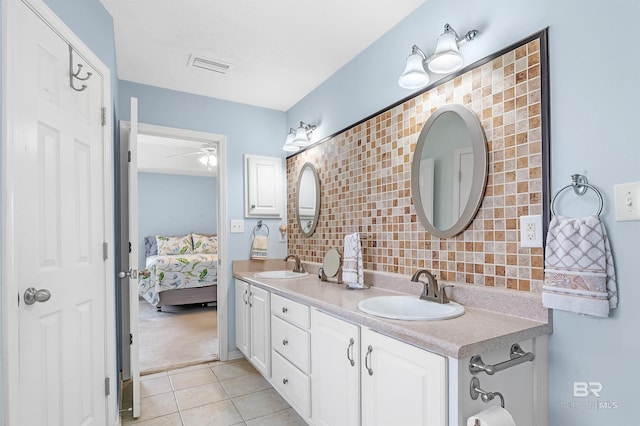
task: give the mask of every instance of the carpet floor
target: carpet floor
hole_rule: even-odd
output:
[[[196,364],[218,360],[217,310],[216,306],[188,305],[162,307],[162,312],[157,312],[155,307],[148,303],[143,299],[139,300],[139,330],[140,340],[139,348],[140,370],[142,375],[179,368]]]

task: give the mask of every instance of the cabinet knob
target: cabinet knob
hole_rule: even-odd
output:
[[[288,340],[287,339],[283,339],[282,343],[284,347],[285,346],[288,344]]]
[[[256,205],[255,204],[251,204],[251,209],[255,209],[256,207]]]
[[[285,314],[288,312],[288,309],[285,307],[282,308],[282,313]]]
[[[288,379],[286,378],[285,377],[282,381],[284,385],[285,383],[285,386],[288,382]]]

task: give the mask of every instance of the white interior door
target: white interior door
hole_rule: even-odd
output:
[[[128,186],[129,234],[130,253],[129,258],[129,304],[130,310],[129,314],[131,339],[130,350],[130,368],[133,391],[133,418],[140,417],[140,378],[138,334],[139,311],[138,296],[138,180],[137,160],[138,142],[138,98],[131,98],[130,128],[129,141]]]
[[[14,1],[8,7],[11,42],[7,54],[9,73],[7,133],[3,166],[6,192],[3,203],[8,203],[4,230],[6,278],[5,287],[17,291],[17,322],[17,376],[14,369],[3,380],[3,393],[10,395],[9,411],[8,425],[100,425],[106,423],[106,321],[105,308],[112,271],[108,270],[106,242],[111,240],[106,234],[107,200],[105,181],[105,158],[108,148],[102,130],[103,76],[75,51],[71,52],[68,42],[22,2]],[[86,83],[86,89],[77,92],[69,85],[70,54],[72,59],[71,65],[82,64],[81,77],[89,70],[93,75],[86,81],[75,81],[77,88]],[[7,363],[16,365],[14,356]],[[10,353],[14,353],[12,348],[2,348]]]

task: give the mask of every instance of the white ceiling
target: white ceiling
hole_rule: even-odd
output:
[[[153,0],[101,0],[113,17],[114,22],[118,75],[119,79],[283,111],[287,110],[427,0]],[[187,66],[192,54],[232,64],[231,72],[226,75]]]
[[[144,134],[138,134],[138,159],[137,163],[138,171],[143,172],[215,177],[217,174],[217,167],[209,167],[198,160],[207,155],[217,157],[211,147],[213,144]]]

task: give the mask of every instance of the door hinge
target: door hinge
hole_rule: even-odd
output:
[[[130,332],[129,338],[130,336],[130,340],[129,344],[132,345],[133,343],[133,336]]]
[[[131,242],[128,243],[129,249],[129,253],[133,252],[132,251],[132,246]]]
[[[110,395],[110,378],[108,377],[106,378],[105,379],[105,395],[108,396]]]
[[[106,107],[102,107],[101,112],[101,122],[102,126],[104,126],[106,125],[107,113],[107,109]]]
[[[107,260],[108,258],[108,244],[107,242],[103,242],[103,260]]]

